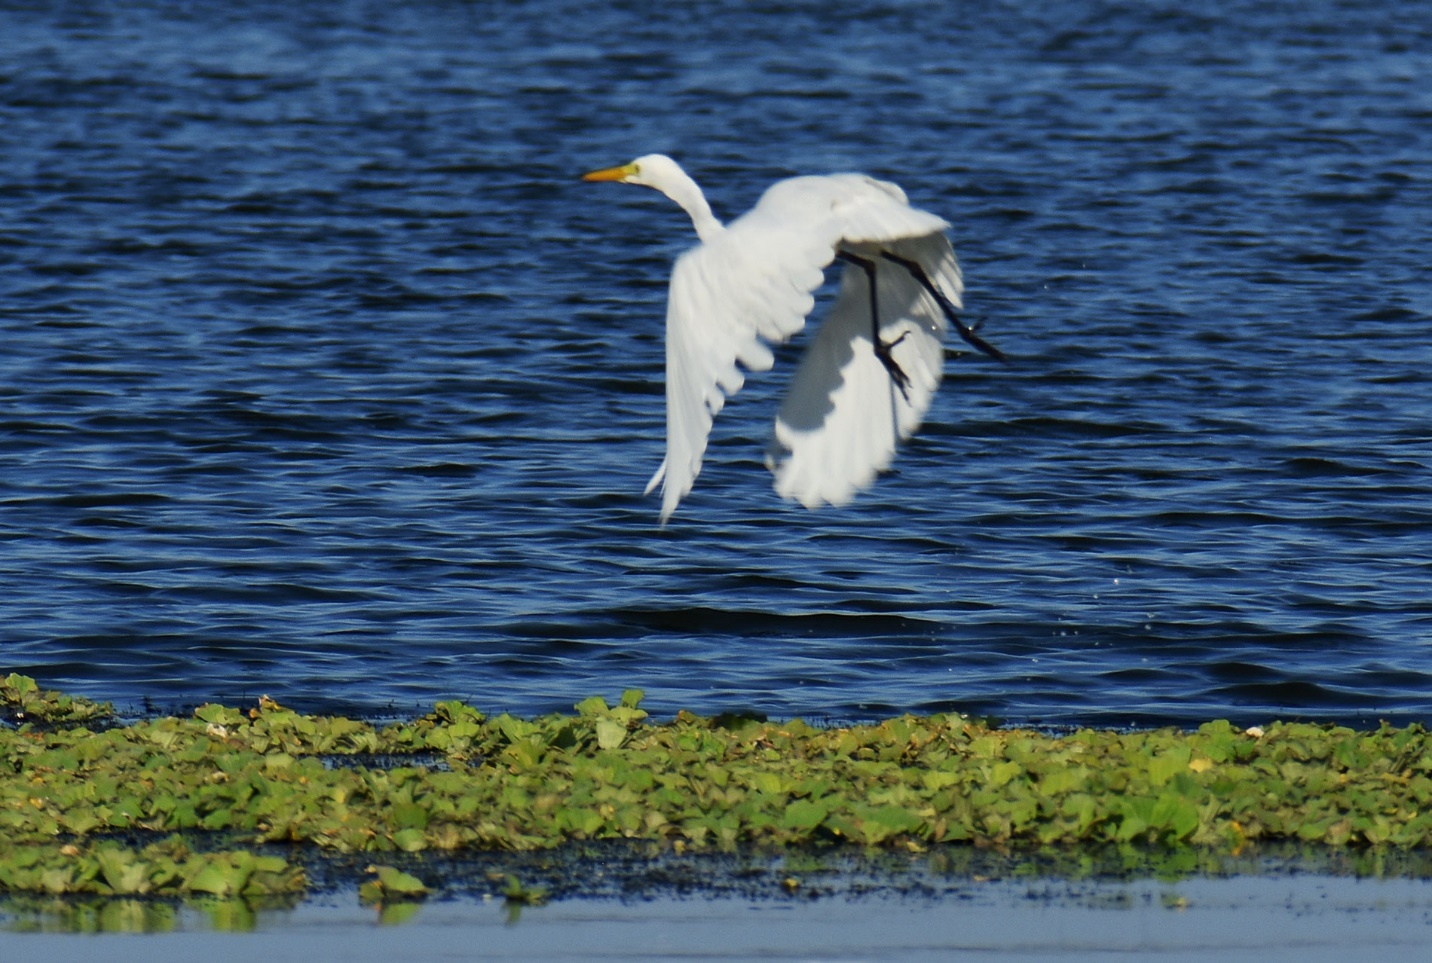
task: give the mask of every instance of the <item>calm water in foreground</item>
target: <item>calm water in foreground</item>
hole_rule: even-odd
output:
[[[443,697],[529,714],[640,686],[652,711],[744,709],[836,720],[957,708],[1042,725],[1186,723],[1212,717],[1432,721],[1432,25],[1421,2],[916,4],[455,2],[139,3],[0,6],[0,668],[130,708],[274,697],[308,711],[414,712]],[[722,412],[698,487],[664,531],[641,488],[662,456],[662,317],[669,260],[693,239],[682,213],[655,194],[577,183],[575,174],[656,149],[681,158],[725,217],[746,209],[773,178],[854,168],[899,181],[915,203],[946,216],[966,271],[968,313],[1013,361],[955,357],[923,431],[876,487],[845,510],[811,513],[779,501],[759,460],[793,352]]]
[[[184,912],[177,932],[152,940],[123,935],[18,936],[0,933],[0,947],[35,963],[99,956],[114,963],[265,960],[274,963],[308,963],[316,959],[526,960],[541,961],[643,960],[652,962],[689,960],[898,961],[1105,961],[1111,958],[1174,963],[1215,960],[1266,963],[1340,963],[1352,959],[1416,958],[1427,948],[1429,882],[1408,880],[1350,880],[1307,875],[1272,879],[1248,878],[1122,882],[968,882],[958,894],[941,901],[867,898],[823,901],[660,900],[622,904],[576,901],[525,910],[515,922],[499,905],[438,904],[424,907],[404,926],[377,926],[374,911],[321,905],[262,917],[255,931],[243,937],[210,931],[198,913]]]

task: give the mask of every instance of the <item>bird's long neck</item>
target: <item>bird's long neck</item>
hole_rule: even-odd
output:
[[[690,217],[699,238],[704,242],[710,240],[724,230],[722,222],[715,217],[700,188],[693,179],[682,170],[679,178],[663,185],[658,189],[684,209]]]

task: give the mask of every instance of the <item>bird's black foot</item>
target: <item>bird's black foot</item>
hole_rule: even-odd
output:
[[[910,334],[908,330],[891,342],[884,342],[880,336],[880,325],[876,284],[877,271],[875,262],[847,251],[837,251],[837,257],[862,269],[866,275],[869,287],[869,308],[872,326],[871,335],[874,353],[889,374],[894,384],[908,404],[910,379],[893,357],[890,351]]]
[[[891,353],[892,349],[906,338],[910,332],[906,331],[893,341],[885,342],[877,336],[874,341],[874,352],[891,377],[892,381],[899,390],[904,400],[908,403],[910,399],[909,393],[910,379]]]
[[[1002,362],[1007,360],[1003,352],[991,345],[976,333],[982,322],[977,323],[972,327],[965,324],[958,316],[953,305],[931,281],[923,269],[917,262],[882,250],[882,256],[887,260],[904,267],[926,290],[936,301],[949,321],[961,338],[974,347],[991,357]]]

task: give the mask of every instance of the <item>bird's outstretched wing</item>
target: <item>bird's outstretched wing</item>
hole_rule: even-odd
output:
[[[908,438],[917,430],[942,378],[947,320],[939,305],[904,266],[880,259],[878,250],[857,246],[854,252],[876,264],[881,337],[910,381],[903,394],[873,350],[868,278],[863,268],[846,267],[839,296],[803,357],[777,415],[766,463],[775,475],[777,492],[812,509],[824,504],[843,505],[891,464],[898,442]],[[955,308],[961,305],[962,279],[952,248],[943,233],[883,243],[880,248],[917,263]]]
[[[665,522],[691,488],[700,468],[713,418],[745,382],[742,370],[765,371],[774,364],[769,344],[782,342],[800,329],[813,306],[813,294],[839,247],[939,235],[949,224],[934,215],[910,207],[899,187],[861,175],[845,174],[820,177],[799,177],[779,182],[768,189],[756,206],[719,234],[677,259],[669,291],[666,338],[667,454],[646,490],[662,483],[661,521]]]

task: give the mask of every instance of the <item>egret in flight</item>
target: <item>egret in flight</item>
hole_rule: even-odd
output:
[[[714,416],[744,384],[744,371],[768,371],[775,360],[769,345],[782,342],[804,327],[826,267],[838,258],[845,263],[839,295],[800,362],[778,412],[766,459],[779,494],[809,507],[845,504],[892,462],[897,443],[911,436],[920,424],[943,374],[943,337],[951,324],[970,345],[999,360],[1004,356],[959,319],[963,278],[940,217],[911,206],[899,186],[856,173],[786,178],[768,188],[753,209],[727,226],[715,217],[699,186],[669,157],[654,153],[620,166],[589,172],[582,179],[644,185],[660,191],[687,211],[701,243],[678,257],[670,281],[666,326],[667,451],[645,492],[662,483],[661,523],[665,524],[698,476]]]

